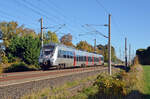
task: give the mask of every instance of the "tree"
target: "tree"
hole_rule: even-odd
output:
[[[4,44],[7,48],[9,46],[11,38],[12,38],[17,35],[19,36],[23,36],[32,35],[34,37],[36,37],[37,36],[35,32],[31,29],[26,28],[25,29],[23,25],[19,26],[17,22],[11,21],[13,22],[1,22],[0,25],[0,30],[2,31],[3,35]]]
[[[50,43],[51,42],[55,43],[59,43],[58,37],[57,37],[56,33],[49,31],[44,35],[44,44]]]
[[[150,60],[150,47],[146,48],[148,49],[138,49],[136,52],[137,57],[138,55],[139,62],[140,64],[145,65],[149,65],[150,63],[149,58]]]
[[[69,33],[61,37],[60,42],[65,45],[74,47],[74,45],[72,43],[72,35]]]
[[[97,46],[100,51],[100,52],[104,57],[104,61],[107,62],[108,60],[108,45],[101,45],[101,44]],[[117,58],[116,57],[115,49],[112,45],[111,47],[111,53],[112,61],[115,62]]]
[[[94,52],[94,47],[93,49],[92,45],[89,44],[85,41],[80,41],[76,46],[76,48],[80,50],[84,50],[90,52]]]
[[[40,52],[41,45],[40,40],[37,36],[37,38],[35,38],[31,36],[27,36],[23,37],[15,36],[17,37],[13,37],[11,40],[9,47],[7,47],[7,50],[6,48],[8,58],[17,57],[21,59],[23,59],[21,60],[28,64],[38,64],[38,59]]]

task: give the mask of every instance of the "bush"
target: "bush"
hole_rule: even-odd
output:
[[[8,63],[8,58],[5,56],[3,56],[2,59],[2,63],[5,63],[3,64]]]
[[[29,66],[23,62],[19,62],[21,63],[17,63],[13,64],[9,67],[4,70],[4,72],[17,72],[26,71],[37,70],[34,68],[29,68]]]
[[[0,73],[4,72],[3,71],[3,68],[0,64]]]
[[[9,60],[9,62],[13,62],[17,56],[18,59],[19,58],[26,63],[30,65],[37,65],[38,63],[38,59],[40,52],[41,45],[40,40],[38,37],[35,38],[31,36],[21,37],[15,36],[17,37],[14,37],[11,39],[11,43],[10,41],[9,47],[6,48],[7,55]]]
[[[125,87],[125,82],[120,79],[120,77],[115,75],[116,76],[110,76],[106,74],[102,74],[98,76],[96,82],[95,81],[94,85],[97,85],[99,89],[99,94],[103,96],[107,96],[111,97],[118,96],[116,97],[120,96],[123,96],[127,94],[126,85]]]

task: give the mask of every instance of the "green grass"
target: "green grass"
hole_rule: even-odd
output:
[[[146,65],[144,66],[143,67],[144,71],[144,75],[145,87],[144,92],[146,95],[150,95],[150,65]],[[150,98],[150,97],[149,96],[149,98]]]
[[[95,86],[91,86],[87,88],[85,88],[80,92],[76,95],[70,98],[71,99],[98,99],[96,96],[96,95],[98,92],[98,88]]]

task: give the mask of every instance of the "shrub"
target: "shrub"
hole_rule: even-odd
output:
[[[37,70],[34,68],[29,68],[29,66],[23,62],[19,62],[21,63],[17,63],[13,64],[9,67],[4,70],[4,72],[15,72],[26,71]]]
[[[0,64],[0,73],[4,72],[3,71],[3,68]]]
[[[9,60],[9,62],[13,62],[14,61],[16,57],[20,58],[21,60],[30,65],[37,65],[38,63],[38,59],[40,52],[40,47],[41,49],[40,43],[41,45],[40,40],[38,37],[35,38],[31,36],[21,37],[15,36],[17,37],[14,37],[11,39],[11,43],[10,41],[9,47],[6,48],[7,55]]]
[[[125,87],[125,82],[120,79],[121,78],[115,75],[116,76],[110,76],[106,74],[102,74],[98,76],[96,82],[95,81],[94,85],[97,85],[99,89],[99,93],[100,95],[113,97],[114,96],[123,96],[127,94],[126,85]]]
[[[5,56],[3,56],[2,59],[2,63],[5,63],[3,64],[8,63],[8,58]]]

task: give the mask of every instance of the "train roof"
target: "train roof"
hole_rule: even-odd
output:
[[[83,54],[92,55],[104,57],[100,54],[98,54],[85,51],[81,50],[78,50],[73,47],[67,46],[63,44],[57,43],[50,43],[48,44],[43,45],[46,46],[57,46],[64,49],[65,51],[65,49],[71,51],[75,51],[76,53],[80,53],[81,56]]]

